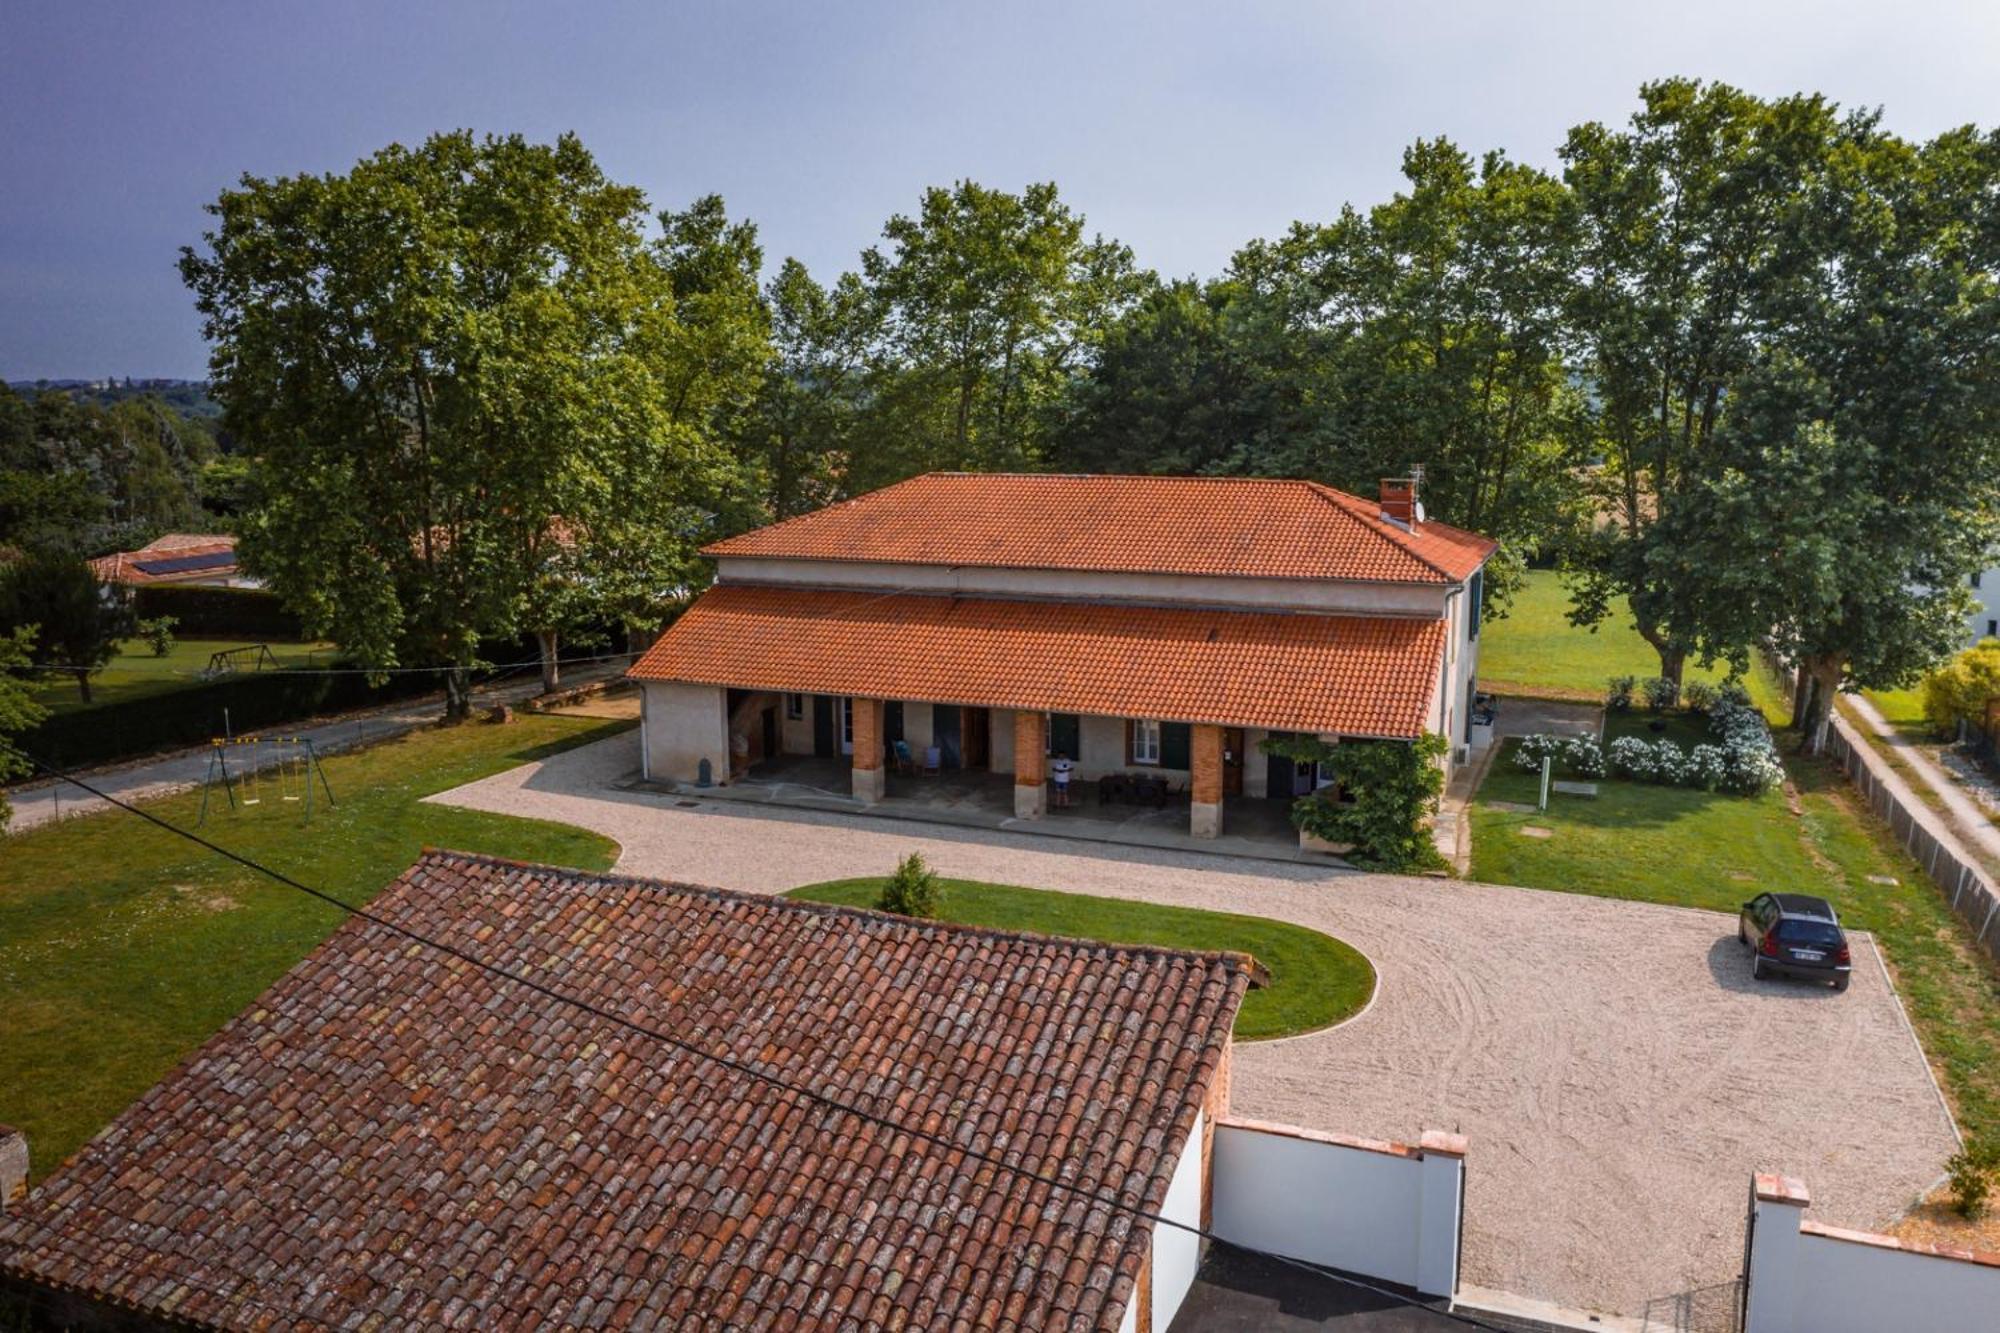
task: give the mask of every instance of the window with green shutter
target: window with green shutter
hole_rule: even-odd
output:
[[[1189,769],[1191,765],[1191,725],[1186,723],[1162,722],[1161,727],[1161,749],[1160,766],[1169,769]]]

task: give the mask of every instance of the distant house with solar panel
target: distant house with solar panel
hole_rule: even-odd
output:
[[[257,589],[262,582],[241,572],[236,555],[236,537],[228,534],[168,534],[137,550],[116,553],[92,559],[91,566],[101,581],[126,588],[168,583],[187,585]]]

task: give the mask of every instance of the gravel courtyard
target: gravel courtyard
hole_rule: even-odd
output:
[[[1330,932],[1364,951],[1378,969],[1378,994],[1369,1009],[1335,1030],[1237,1047],[1233,1103],[1240,1114],[1411,1142],[1426,1128],[1459,1130],[1470,1139],[1464,1280],[1574,1308],[1637,1316],[1736,1277],[1749,1179],[1754,1170],[1784,1171],[1811,1185],[1816,1220],[1859,1227],[1882,1225],[1937,1179],[1956,1140],[1868,936],[1857,936],[1854,981],[1848,993],[1751,981],[1730,918],[1712,913],[1473,883],[1385,876],[723,804],[684,808],[670,799],[612,789],[637,768],[637,733],[626,734],[436,796],[437,801],[582,825],[620,841],[622,871],[763,892],[888,869],[914,849],[947,875],[1266,915]]]

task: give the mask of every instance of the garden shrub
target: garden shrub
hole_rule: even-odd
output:
[[[1656,713],[1665,711],[1674,707],[1678,701],[1679,693],[1678,683],[1667,677],[1650,677],[1641,683],[1640,687],[1649,708]]]
[[[941,881],[918,853],[911,853],[900,862],[895,872],[885,883],[875,905],[880,910],[908,917],[935,918],[941,909],[943,893]]]
[[[1627,711],[1632,703],[1636,680],[1631,674],[1610,678],[1607,703],[1610,708],[1617,711]]]
[[[139,636],[145,639],[153,655],[157,658],[168,657],[175,644],[174,629],[178,622],[175,616],[163,615],[154,618],[137,620],[136,627]]]
[[[1670,740],[1650,741],[1640,736],[1625,736],[1612,740],[1605,757],[1611,775],[1642,781],[1756,795],[1783,780],[1782,763],[1760,711],[1736,699],[1726,690],[1719,691],[1709,710],[1709,728],[1717,739],[1686,751]]]
[[[2000,1172],[2000,1142],[1975,1142],[1968,1144],[1946,1161],[1953,1209],[1967,1220],[1977,1220],[1985,1213],[1995,1174]]]
[[[1684,707],[1690,711],[1699,714],[1707,714],[1721,696],[1721,690],[1715,685],[1706,681],[1697,680],[1686,684],[1681,693],[1681,700]]]

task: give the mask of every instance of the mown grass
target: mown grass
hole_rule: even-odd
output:
[[[1936,740],[1936,732],[1925,713],[1920,692],[1914,688],[1898,690],[1866,690],[1862,692],[1894,729],[1912,741],[1927,742]]]
[[[1610,678],[1626,675],[1642,678],[1659,674],[1659,657],[1633,627],[1626,600],[1617,599],[1608,618],[1593,630],[1579,629],[1568,622],[1569,597],[1556,571],[1532,570],[1511,603],[1505,618],[1483,627],[1479,646],[1478,685],[1484,691],[1518,696],[1603,701]],[[1690,664],[1685,679],[1721,680],[1727,673],[1721,668],[1705,670]]]
[[[947,878],[940,919],[949,922],[1113,943],[1249,953],[1270,972],[1270,985],[1249,991],[1233,1031],[1238,1040],[1273,1038],[1323,1028],[1357,1013],[1367,1002],[1376,983],[1373,968],[1362,954],[1338,939],[1302,927],[1266,918]],[[791,891],[789,898],[873,908],[885,879],[878,876],[816,883]]]
[[[1732,912],[1764,889],[1816,893],[1833,901],[1845,924],[1875,934],[1927,1054],[1967,1135],[2000,1137],[2000,972],[1977,949],[1943,897],[1829,762],[1793,754],[1796,737],[1780,732],[1790,787],[1749,798],[1614,780],[1600,781],[1596,799],[1556,796],[1547,812],[1495,810],[1493,800],[1533,806],[1537,780],[1500,755],[1473,805],[1472,876],[1480,880]],[[1752,690],[1770,713],[1782,713],[1774,682],[1752,678]],[[1649,735],[1643,713],[1613,723]],[[1672,738],[1683,744],[1694,738],[1676,718]],[[1546,839],[1523,835],[1524,825],[1550,829]]]
[[[328,935],[342,920],[340,912],[123,813],[109,812],[15,834],[0,841],[0,994],[6,997],[5,1021],[0,1023],[0,1121],[22,1128],[29,1141],[35,1175],[41,1178]],[[612,733],[629,724],[533,715],[504,726],[477,724],[424,731],[324,762],[338,805],[316,805],[310,826],[301,823],[302,805],[267,797],[258,805],[211,817],[201,832],[218,843],[343,897],[366,902],[429,846],[444,846],[590,869],[609,868],[618,848],[600,835],[558,824],[467,811],[421,802],[431,794]],[[151,803],[148,810],[176,824],[193,825],[199,792]]]
[[[167,694],[202,683],[198,674],[208,666],[215,651],[254,646],[259,641],[235,639],[179,639],[168,655],[156,658],[143,638],[122,640],[119,653],[103,670],[90,678],[92,701],[85,705],[73,675],[48,675],[37,682],[33,691],[36,701],[54,713],[69,713],[127,700]],[[337,651],[328,643],[270,643],[268,647],[280,666],[291,667],[332,664]]]

